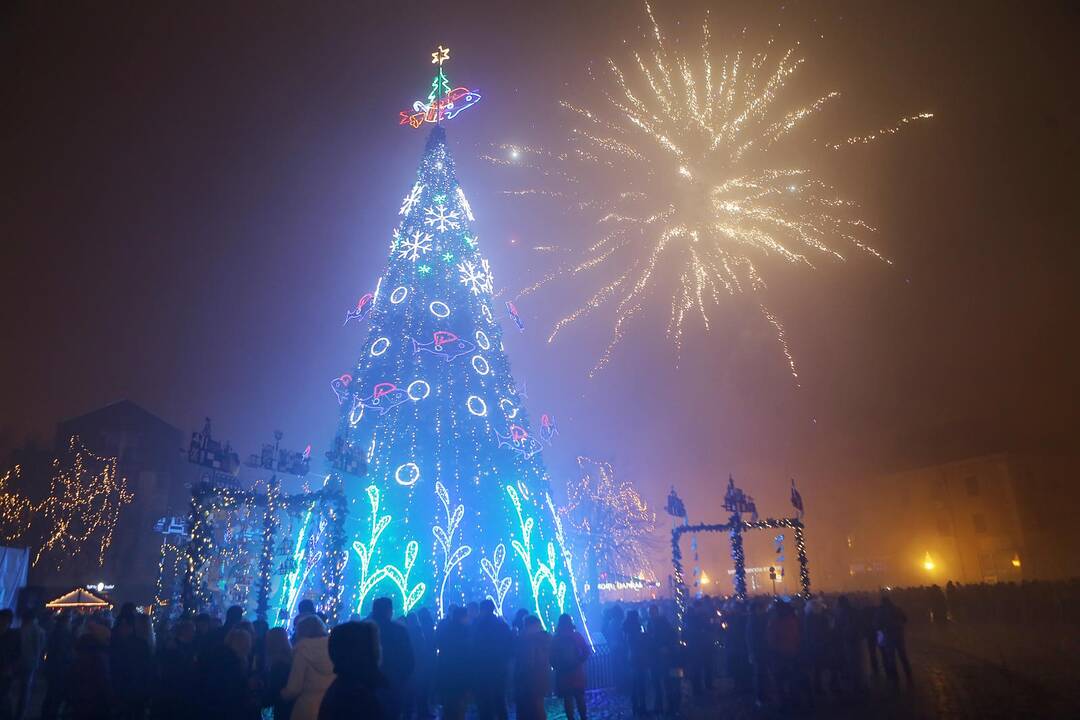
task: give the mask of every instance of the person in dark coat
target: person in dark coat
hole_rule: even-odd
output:
[[[0,613],[0,720],[8,720],[12,715],[8,700],[17,679],[21,655],[20,650],[20,640],[18,632],[12,628],[15,613],[10,609],[2,609]]]
[[[385,712],[379,698],[379,690],[386,685],[385,679],[379,669],[380,657],[379,627],[370,621],[344,623],[335,627],[329,635],[328,649],[336,677],[327,689],[320,706],[317,720],[387,720],[389,716]]]
[[[223,644],[211,647],[199,661],[198,701],[200,705],[199,717],[205,720],[256,720],[261,713],[250,688],[250,658],[253,642],[249,632],[234,627],[226,636]]]
[[[43,670],[46,683],[46,690],[41,713],[42,720],[53,720],[57,718],[60,706],[66,697],[66,685],[74,659],[74,636],[71,630],[71,618],[67,612],[62,612],[57,618],[47,644]]]
[[[626,649],[632,712],[635,717],[646,715],[646,691],[648,679],[648,666],[649,660],[644,631],[641,624],[640,616],[637,610],[631,610],[626,613],[622,628],[624,639],[623,644]]]
[[[454,606],[450,609],[449,616],[440,623],[436,632],[436,643],[438,654],[436,670],[436,680],[442,705],[442,720],[463,720],[465,716],[470,678],[468,663],[470,658],[470,643],[467,613],[466,608]]]
[[[87,622],[86,628],[75,644],[75,657],[67,684],[67,699],[73,720],[108,720],[112,715],[111,680],[108,647],[111,632],[104,623],[96,621]]]
[[[508,716],[506,700],[509,666],[513,653],[513,634],[506,622],[495,614],[495,602],[486,598],[480,605],[479,614],[471,626],[471,648],[474,679],[472,686],[475,692],[479,720],[506,720]]]
[[[907,683],[911,685],[913,681],[911,667],[906,651],[906,643],[905,630],[907,619],[903,611],[896,607],[888,597],[884,597],[875,615],[875,625],[878,631],[878,644],[881,651],[885,672],[890,681],[895,687],[898,683],[898,674],[896,664],[897,658],[902,665]]]
[[[751,666],[755,700],[755,704],[759,707],[764,706],[767,700],[768,692],[769,670],[768,645],[766,632],[767,620],[763,605],[760,601],[751,600],[748,610],[746,633],[747,654]]]
[[[586,720],[586,708],[585,697],[586,681],[585,664],[592,652],[591,648],[583,636],[578,632],[570,615],[564,614],[559,617],[551,649],[551,664],[555,672],[556,694],[562,698],[567,719],[574,720],[574,708],[576,704],[579,720]]]
[[[292,662],[292,650],[287,631],[284,627],[276,627],[267,631],[264,644],[263,661],[264,665],[263,707],[271,707],[274,720],[290,720],[293,702],[282,697],[281,692],[286,685],[290,674]]]
[[[172,635],[161,644],[158,656],[159,678],[158,685],[160,691],[155,699],[156,710],[154,716],[166,720],[182,720],[195,716],[195,699],[193,689],[196,685],[198,676],[196,663],[195,626],[191,620],[180,620],[173,629]]]
[[[514,652],[514,695],[517,720],[546,720],[545,699],[550,690],[551,637],[543,628],[541,620],[533,615],[527,615],[522,621],[521,631],[515,641]]]
[[[386,681],[384,688],[384,712],[388,720],[400,720],[406,705],[406,696],[411,685],[411,678],[416,664],[408,632],[402,624],[394,622],[392,600],[388,597],[381,597],[374,600],[370,620],[378,626],[383,675]]]
[[[663,716],[668,676],[675,664],[675,656],[678,642],[677,634],[671,624],[660,613],[658,606],[652,604],[649,608],[649,618],[646,630],[646,641],[649,657],[649,672],[654,698],[653,713]]]
[[[137,720],[143,717],[149,702],[154,680],[153,653],[149,641],[136,634],[136,616],[133,608],[131,613],[121,616],[113,630],[110,651],[110,665],[117,716],[121,720]],[[141,616],[142,621],[148,623],[146,616]]]

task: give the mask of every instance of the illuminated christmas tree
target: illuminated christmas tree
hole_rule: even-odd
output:
[[[426,606],[443,616],[452,605],[492,598],[500,614],[527,608],[552,629],[559,613],[570,613],[581,623],[572,563],[551,497],[541,451],[544,432],[534,434],[504,350],[491,268],[472,227],[473,213],[458,181],[442,124],[481,99],[477,92],[450,84],[442,67],[450,52],[442,47],[431,56],[439,67],[428,99],[401,113],[401,125],[430,129],[416,180],[401,202],[398,225],[389,235],[389,262],[374,291],[364,296],[345,321],[368,319],[369,329],[356,367],[330,383],[342,407],[339,432],[329,456],[349,498],[341,615],[366,614],[375,596],[390,595],[399,613]]]

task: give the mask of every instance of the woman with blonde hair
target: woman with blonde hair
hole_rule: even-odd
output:
[[[293,652],[292,664],[286,685],[281,692],[281,699],[295,701],[291,715],[291,720],[317,720],[320,706],[327,689],[335,678],[334,668],[328,652],[328,632],[322,620],[317,616],[309,616],[298,622],[296,630],[296,642]]]

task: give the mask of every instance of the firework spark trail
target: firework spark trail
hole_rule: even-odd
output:
[[[674,280],[667,334],[679,355],[688,318],[698,316],[708,331],[711,309],[724,295],[752,294],[762,317],[771,325],[796,385],[799,376],[783,325],[760,296],[766,288],[758,263],[773,258],[813,269],[815,257],[845,262],[845,251],[852,248],[887,263],[892,262],[863,239],[875,229],[852,214],[858,209],[809,169],[778,162],[768,153],[786,140],[795,143],[794,131],[841,95],[836,91],[824,92],[808,104],[791,108],[782,103],[783,92],[804,62],[795,46],[779,53],[770,39],[757,54],[740,49],[714,57],[707,15],[692,56],[679,51],[678,41],[664,34],[647,0],[644,7],[651,25],[643,47],[631,53],[630,71],[609,58],[606,78],[589,73],[606,103],[598,110],[561,100],[560,104],[575,121],[568,150],[559,153],[532,146],[497,146],[503,157],[485,156],[493,164],[521,166],[565,185],[557,190],[530,188],[506,191],[512,195],[544,195],[568,199],[578,211],[595,211],[606,232],[574,261],[567,262],[520,292],[518,298],[536,291],[555,279],[609,266],[618,275],[600,286],[582,304],[554,324],[549,342],[564,328],[610,302],[616,305],[611,337],[589,375],[607,366],[631,319],[640,313],[662,281]],[[933,115],[920,112],[874,132],[824,144],[830,151],[871,142]],[[584,173],[618,173],[607,181],[585,182]]]

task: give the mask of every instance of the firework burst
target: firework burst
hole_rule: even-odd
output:
[[[796,129],[840,95],[827,91],[806,105],[791,108],[782,101],[785,88],[804,61],[795,47],[780,51],[770,40],[761,51],[715,54],[707,16],[692,52],[685,52],[662,32],[649,3],[644,3],[652,31],[627,65],[608,59],[604,72],[590,75],[605,102],[595,109],[564,101],[560,104],[574,119],[567,150],[559,152],[528,146],[500,146],[500,156],[487,156],[493,163],[528,167],[559,187],[507,191],[511,195],[561,197],[580,211],[596,216],[601,236],[578,257],[519,293],[530,294],[554,279],[608,267],[616,274],[552,327],[549,343],[567,326],[604,305],[614,304],[615,318],[610,339],[589,376],[606,366],[627,328],[661,286],[672,286],[667,333],[679,353],[687,322],[696,315],[708,331],[711,311],[725,296],[750,294],[763,318],[772,326],[796,384],[799,379],[782,323],[764,302],[765,282],[761,270],[770,258],[813,269],[815,260],[843,261],[852,250],[891,262],[864,240],[874,229],[855,215],[857,208],[808,168],[779,162],[776,147],[797,142]],[[866,143],[931,115],[923,112],[871,133],[824,144],[809,141],[823,152]]]

